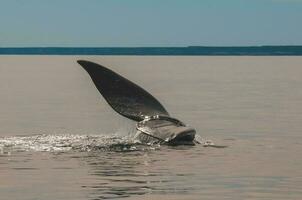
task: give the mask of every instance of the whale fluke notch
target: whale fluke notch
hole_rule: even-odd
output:
[[[87,71],[95,85],[98,90],[102,95],[111,107],[117,112],[123,116],[136,121],[141,121],[147,116],[153,116],[157,115],[166,116],[170,116],[166,110],[159,101],[146,91],[134,83],[109,69],[101,65],[89,61],[81,60],[76,61]]]

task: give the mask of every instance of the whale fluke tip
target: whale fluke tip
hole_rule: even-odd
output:
[[[92,62],[89,61],[83,60],[77,60],[77,63],[81,65],[83,67]]]

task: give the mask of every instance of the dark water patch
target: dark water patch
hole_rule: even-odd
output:
[[[17,170],[40,170],[38,168],[34,168],[30,167],[26,168],[28,167],[14,167],[16,168],[12,168],[10,169]]]
[[[71,170],[74,168],[70,167],[55,167],[51,169],[58,170]]]
[[[220,145],[204,145],[204,147],[218,148],[226,148],[230,146]]]

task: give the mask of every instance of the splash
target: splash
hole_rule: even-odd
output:
[[[102,151],[118,151],[122,152],[133,151],[141,151],[156,150],[162,147],[158,144],[149,143],[147,144],[143,144],[136,140],[130,135],[126,136],[122,136],[118,134],[112,135],[86,135],[64,134],[38,134],[39,135],[5,137],[0,138],[0,154],[9,154],[12,152],[22,152],[26,151],[39,152],[62,152],[75,151],[79,152]],[[196,144],[199,144],[204,147],[224,148],[228,146],[223,146],[215,145],[211,140],[207,140],[203,139],[198,135],[196,135]]]
[[[0,138],[0,154],[6,152],[30,151],[43,152],[43,151],[50,152],[56,152],[79,151],[87,151],[85,152],[94,151],[132,151],[158,148],[158,147],[139,144],[133,141],[132,137],[128,136],[110,135],[81,135],[65,134],[55,135],[39,134],[41,135],[21,136]]]

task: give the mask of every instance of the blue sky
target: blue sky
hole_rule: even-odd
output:
[[[192,45],[215,46],[273,45],[302,45],[302,0],[0,0],[0,47],[61,46],[77,46],[81,47],[94,46],[104,47],[117,46],[185,46]]]

